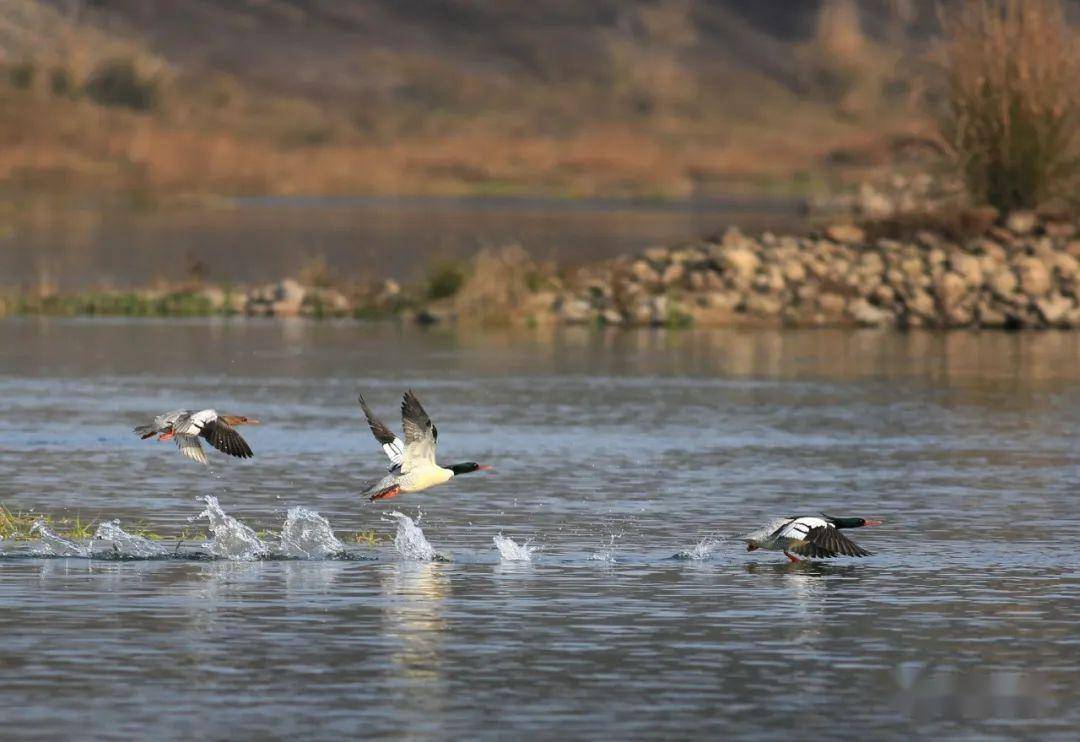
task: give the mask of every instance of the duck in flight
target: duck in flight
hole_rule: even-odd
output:
[[[233,426],[259,424],[259,420],[237,415],[219,415],[214,409],[194,410],[178,410],[159,415],[149,424],[135,427],[134,431],[144,440],[156,435],[159,441],[174,440],[183,456],[205,465],[209,462],[198,438],[203,438],[219,451],[238,458],[252,458],[253,454],[248,444]]]
[[[841,556],[862,557],[872,555],[839,531],[841,530],[882,524],[881,520],[869,520],[857,517],[834,517],[823,514],[819,516],[788,517],[775,519],[756,531],[741,536],[738,540],[747,541],[747,552],[759,549],[782,551],[791,562],[801,561],[796,555],[811,559],[830,558]]]
[[[391,498],[401,494],[421,491],[445,482],[455,476],[478,471],[489,470],[493,467],[470,462],[466,462],[444,467],[437,464],[435,458],[438,432],[414,393],[410,390],[404,394],[401,408],[404,441],[397,437],[389,427],[375,416],[361,394],[358,400],[363,410],[372,433],[391,462],[387,475],[368,486],[363,494],[369,495],[372,501]]]

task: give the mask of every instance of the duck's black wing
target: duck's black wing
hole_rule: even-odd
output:
[[[204,424],[199,434],[218,450],[229,455],[240,458],[253,458],[253,453],[248,444],[234,428],[219,419],[216,419]]]
[[[872,553],[862,548],[844,535],[834,525],[813,527],[801,541],[790,546],[789,550],[793,553],[810,558],[832,558],[841,555],[855,557],[869,557]]]
[[[359,394],[358,400],[365,414],[370,430],[383,449],[392,464],[391,468],[400,466],[404,457],[405,445],[382,420],[376,416],[366,402],[362,394]]]

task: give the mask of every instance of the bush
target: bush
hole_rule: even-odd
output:
[[[427,281],[427,292],[428,298],[433,300],[451,297],[458,293],[465,279],[464,267],[459,263],[446,262],[433,266],[429,273]]]
[[[105,62],[98,66],[85,85],[85,94],[100,105],[125,107],[138,111],[147,111],[157,107],[159,100],[159,92],[157,80],[141,77],[131,59],[117,59]]]
[[[65,97],[70,96],[74,93],[75,87],[71,73],[65,67],[55,67],[50,72],[49,83],[50,89],[53,95],[59,97]]]
[[[13,87],[24,90],[32,87],[36,74],[36,69],[33,63],[29,62],[24,62],[15,65],[10,68],[8,72],[9,81]]]
[[[1048,198],[1068,194],[1080,171],[1078,152],[1080,125],[1080,60],[1080,50],[1074,30],[1067,25],[1059,0],[970,0],[945,22],[948,38],[946,72],[948,105],[940,127],[970,194],[978,203],[987,203],[1003,211],[1035,207]]]

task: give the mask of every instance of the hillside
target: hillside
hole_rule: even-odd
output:
[[[259,2],[139,0],[10,0],[0,8],[0,61],[9,73],[0,88],[0,182],[10,189],[109,189],[230,193],[524,193],[677,196],[748,190],[808,188],[888,161],[893,144],[926,126],[911,102],[918,91],[911,74],[933,29],[932,3],[913,2],[676,2],[538,0],[479,3],[462,0],[266,0]]]

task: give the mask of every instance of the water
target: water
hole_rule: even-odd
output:
[[[467,257],[484,247],[520,244],[540,259],[577,262],[604,258],[700,237],[735,223],[750,231],[800,229],[806,224],[800,201],[793,199],[734,199],[644,203],[616,200],[580,200],[501,198],[280,198],[242,199],[215,207],[190,207],[137,211],[81,205],[63,209],[21,206],[7,223],[0,218],[0,288],[49,281],[65,289],[105,286],[142,286],[160,279],[186,281],[194,268],[216,282],[258,283],[296,275],[304,265],[321,258],[334,279],[355,280],[392,277],[411,282],[423,277],[430,263]]]
[[[0,503],[11,509],[97,521],[104,530],[89,545],[47,536],[28,544],[6,539],[0,561],[0,690],[5,726],[23,738],[243,736],[485,738],[519,735],[607,738],[820,735],[1071,738],[1079,721],[1076,617],[1080,606],[1080,521],[1075,514],[1080,418],[1080,337],[1070,334],[688,331],[596,332],[579,328],[508,335],[329,322],[0,321]],[[425,493],[369,504],[356,491],[386,465],[353,400],[359,389],[390,422],[402,390],[415,388],[439,428],[442,459],[495,465]],[[822,512],[884,518],[886,524],[851,534],[874,557],[790,566],[781,554],[752,552],[733,539],[778,515]],[[203,402],[265,422],[244,431],[257,458],[231,461],[212,451],[209,471],[180,457],[172,444],[138,440],[129,429],[148,414]],[[500,534],[534,550],[528,562],[508,561],[493,542]],[[140,526],[168,536],[139,558]],[[375,546],[352,536],[374,530]]]

